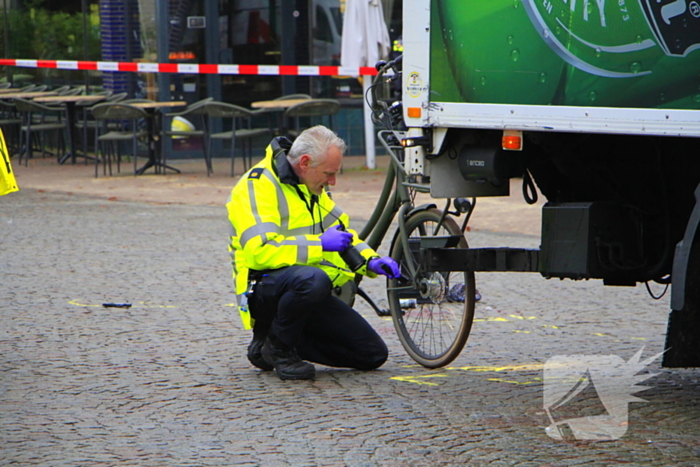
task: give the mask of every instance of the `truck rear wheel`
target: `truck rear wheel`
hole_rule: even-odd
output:
[[[700,237],[697,232],[688,259],[685,281],[685,298],[683,308],[679,310],[672,310],[669,317],[665,351],[662,366],[667,367],[700,367]]]

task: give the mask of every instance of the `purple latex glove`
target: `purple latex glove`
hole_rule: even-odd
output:
[[[393,279],[401,277],[399,265],[390,257],[386,256],[379,258],[374,258],[369,261],[368,268],[371,271],[377,274],[381,274]]]
[[[323,251],[341,252],[348,248],[351,244],[353,237],[351,233],[341,230],[339,225],[335,225],[324,232],[319,237],[321,241]]]

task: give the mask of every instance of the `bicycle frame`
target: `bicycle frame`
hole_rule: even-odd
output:
[[[378,131],[378,139],[391,157],[391,161],[383,188],[376,206],[366,225],[358,235],[375,251],[382,242],[397,213],[399,214],[398,218],[400,237],[404,250],[408,252],[409,246],[405,226],[405,221],[414,208],[413,202],[409,192],[409,188],[425,193],[429,192],[429,186],[408,182],[404,167],[403,160],[396,153],[402,154],[404,147],[400,145],[391,145],[388,140],[392,138],[399,144],[403,136],[401,132],[391,129]],[[384,75],[391,70],[398,74],[396,67],[396,62],[390,62],[381,68],[370,89],[372,102],[371,106],[379,123],[388,128],[392,128],[388,107],[378,99],[376,91],[377,85],[383,82]],[[442,212],[442,217],[435,229],[435,233],[440,229],[449,211],[451,201],[448,197],[446,205]],[[411,278],[416,277],[417,267],[412,261],[407,264]]]
[[[377,99],[377,85],[386,81],[381,77],[389,70],[394,70],[394,80],[400,75],[398,59],[382,66],[370,89],[374,121],[386,129],[378,132],[378,139],[392,158],[378,202],[369,219],[359,235],[376,252],[398,213],[398,228],[393,235],[389,253],[401,267],[401,277],[387,280],[387,291],[390,310],[381,310],[359,285],[363,276],[357,274],[345,298],[354,302],[355,293],[360,296],[381,316],[391,316],[399,338],[407,353],[417,362],[431,369],[446,365],[459,355],[468,337],[474,313],[475,289],[473,273],[445,269],[427,270],[420,264],[425,258],[415,248],[432,248],[436,241],[450,248],[457,246],[468,248],[464,233],[474,204],[456,203],[454,211],[449,211],[452,201],[449,197],[442,212],[432,202],[415,207],[415,193],[430,193],[430,184],[415,183],[404,167],[404,144],[406,137],[403,127],[401,105],[397,103],[390,106]],[[458,217],[463,213],[468,213],[461,229],[452,217]]]
[[[364,228],[359,234],[360,238],[364,239],[371,248],[375,250],[380,246],[398,212],[398,218],[400,237],[404,250],[409,251],[408,235],[406,234],[405,221],[414,208],[413,202],[409,193],[409,188],[422,192],[429,192],[429,186],[407,182],[402,160],[397,156],[395,151],[405,149],[401,146],[391,146],[386,137],[393,137],[400,140],[399,133],[392,130],[383,130],[378,132],[378,138],[391,156],[391,161],[378,203]],[[447,199],[447,204],[443,212],[443,216],[435,229],[436,233],[440,228],[447,214],[451,199]],[[416,277],[417,267],[411,260],[407,265],[411,277]]]

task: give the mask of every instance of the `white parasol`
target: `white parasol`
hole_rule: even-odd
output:
[[[377,61],[388,58],[390,48],[390,40],[380,0],[346,0],[341,47],[341,67],[374,67]],[[364,105],[365,138],[367,155],[367,167],[371,169],[375,168],[375,140],[374,129],[371,117],[371,110],[365,100]],[[363,76],[363,97],[366,93],[372,81],[372,76]]]

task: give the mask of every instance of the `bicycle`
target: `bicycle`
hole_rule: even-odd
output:
[[[391,157],[391,164],[377,205],[365,227],[359,234],[375,251],[382,242],[397,214],[399,226],[391,241],[390,256],[400,264],[401,278],[387,280],[387,293],[391,316],[400,341],[411,358],[425,367],[436,368],[449,364],[461,353],[469,335],[474,315],[476,287],[474,273],[470,271],[428,271],[421,265],[420,254],[426,248],[468,248],[464,232],[476,202],[460,198],[453,202],[450,198],[442,211],[433,203],[416,206],[414,202],[417,193],[429,193],[429,186],[405,175],[403,158],[405,148],[400,144],[406,133],[400,130],[401,112],[394,106],[390,107],[376,97],[376,88],[390,69],[400,76],[398,65],[400,58],[378,67],[379,73],[370,88],[375,121],[388,129],[378,132],[379,139]],[[388,312],[380,309],[359,286],[362,276],[358,276],[354,292],[366,300],[379,316],[386,316]],[[460,227],[455,219],[463,214],[467,215]],[[454,204],[454,212],[449,209]]]

